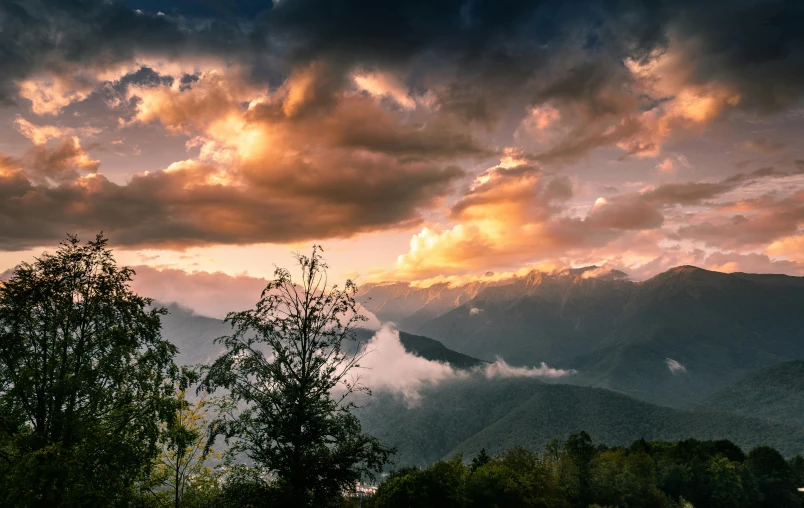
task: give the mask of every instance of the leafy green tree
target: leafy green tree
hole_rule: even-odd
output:
[[[797,455],[788,462],[794,477],[794,480],[797,484],[797,488],[804,488],[804,459],[801,455]]]
[[[394,475],[380,485],[374,499],[375,505],[379,508],[464,508],[467,504],[466,485],[469,475],[468,469],[464,466],[462,456],[457,456],[447,461],[440,461],[424,470],[410,469],[405,470],[403,474]]]
[[[257,465],[273,475],[286,503],[293,507],[324,506],[339,498],[343,489],[349,488],[364,475],[370,477],[387,462],[392,450],[384,447],[374,438],[363,433],[359,421],[351,412],[355,406],[352,394],[366,390],[355,375],[362,353],[351,354],[346,351],[347,341],[355,340],[354,327],[364,320],[354,299],[356,285],[348,280],[343,290],[328,284],[320,247],[314,247],[311,257],[296,255],[303,275],[296,285],[287,269],[276,268],[274,280],[267,285],[255,309],[229,314],[226,319],[234,332],[215,341],[225,347],[225,353],[206,369],[203,385],[210,393],[221,388],[229,391],[222,404],[221,417],[215,422],[214,433],[234,439],[232,452],[245,452]]]
[[[761,495],[758,490],[754,479],[743,465],[719,454],[710,460],[708,470],[711,489],[711,496],[708,505],[714,508],[731,508],[750,507],[759,505],[761,501]]]
[[[664,495],[656,486],[655,466],[650,456],[644,450],[644,442],[638,442],[630,449],[638,451],[628,451],[621,449],[610,450],[602,453],[593,460],[591,479],[594,501],[604,505],[611,505],[631,508],[640,507],[660,507],[668,505]]]
[[[782,508],[797,508],[801,506],[801,502],[797,492],[795,473],[779,452],[769,446],[759,446],[750,451],[746,459],[745,465],[757,482],[763,498],[761,506],[769,508],[773,507]]]
[[[227,472],[221,494],[216,501],[215,508],[251,508],[281,506],[281,494],[274,484],[270,483],[259,468],[249,467],[243,464],[235,464]]]
[[[687,439],[672,443],[651,443],[651,452],[657,467],[657,484],[660,489],[673,499],[685,498],[696,506],[706,506],[712,503],[712,495],[713,487],[711,461],[716,457],[722,457],[739,466],[745,459],[744,453],[734,444],[726,440],[714,441],[700,441],[693,439]]]
[[[480,508],[491,507],[532,508],[569,506],[565,491],[558,485],[551,473],[549,465],[539,459],[538,455],[531,451],[520,448],[514,448],[507,451],[500,457],[491,460],[476,470],[470,477],[467,488],[470,506]]]
[[[569,498],[571,493],[575,493],[576,498],[579,490],[578,481],[578,477],[575,465],[573,464],[566,451],[562,440],[558,438],[554,438],[546,446],[543,454],[542,461],[549,472],[550,476],[560,489],[565,492],[565,497]]]
[[[156,505],[167,507],[200,506],[212,501],[217,495],[219,474],[208,465],[208,459],[220,461],[220,454],[207,445],[209,440],[209,402],[205,396],[192,404],[186,400],[186,389],[178,388],[176,397],[183,405],[177,412],[176,418],[162,426],[162,435],[160,439],[161,450],[147,484],[147,489]]]
[[[10,279],[0,286],[0,467],[0,504],[16,506],[59,506],[112,505],[125,502],[136,482],[147,476],[156,455],[161,422],[168,421],[176,406],[173,390],[176,348],[160,337],[160,316],[165,310],[151,307],[152,300],[134,294],[129,287],[134,271],[117,266],[102,234],[83,245],[74,235],[67,238],[54,255],[44,254],[33,263],[17,266]]]
[[[569,436],[564,445],[564,449],[571,462],[574,466],[577,477],[578,490],[577,495],[578,499],[583,506],[588,505],[591,501],[591,462],[597,453],[590,436],[584,430]]]

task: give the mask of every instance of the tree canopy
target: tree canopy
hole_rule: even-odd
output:
[[[383,447],[375,438],[362,433],[359,421],[351,412],[355,405],[352,395],[369,390],[360,384],[356,371],[362,354],[346,347],[354,339],[354,326],[365,320],[354,298],[356,286],[348,280],[343,289],[329,284],[320,247],[314,247],[311,256],[296,255],[302,276],[296,284],[288,270],[277,267],[274,280],[267,285],[254,309],[229,314],[225,320],[232,325],[233,334],[217,339],[226,350],[206,371],[203,385],[209,392],[224,388],[227,393],[221,405],[221,416],[214,424],[215,433],[233,440],[233,452],[243,452],[268,474],[275,477],[274,487],[282,493],[279,499],[291,506],[323,506],[339,498],[342,490],[351,488],[363,476],[369,477],[387,461],[392,450]]]
[[[162,309],[152,307],[152,300],[134,294],[129,287],[134,271],[117,266],[105,238],[101,235],[84,244],[71,235],[54,254],[44,254],[32,263],[23,263],[14,270],[11,278],[0,285],[0,494],[1,504],[25,506],[110,505],[122,500],[147,472],[157,451],[160,423],[169,420],[175,408],[172,381],[177,372],[173,359],[177,349],[159,336]]]

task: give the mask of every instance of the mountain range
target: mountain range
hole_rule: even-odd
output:
[[[698,409],[727,412],[749,416],[757,416],[782,423],[804,427],[804,361],[791,361],[750,374],[736,383],[711,395],[699,404]]]
[[[658,406],[607,390],[562,384],[548,384],[534,379],[512,378],[490,380],[476,377],[439,383],[422,390],[415,404],[390,394],[376,394],[371,404],[359,414],[365,430],[385,442],[397,447],[397,465],[425,465],[457,453],[472,457],[483,447],[491,454],[517,445],[540,451],[553,438],[566,438],[570,433],[585,430],[597,442],[609,445],[626,445],[639,438],[663,440],[698,439],[728,439],[747,450],[759,445],[771,445],[787,456],[804,453],[804,429],[798,426],[722,412],[682,410]]]
[[[544,361],[552,366],[578,370],[574,383],[611,389],[646,401],[679,408],[690,407],[755,370],[804,357],[804,277],[714,272],[683,265],[641,282],[629,281],[622,272],[604,272],[592,267],[550,273],[536,272],[502,283],[475,283],[460,287],[410,288],[405,293],[399,284],[367,286],[363,294],[372,298],[364,305],[382,319],[392,315],[400,323],[410,323],[408,330],[440,341],[448,348],[488,361],[500,356],[513,365],[538,365]],[[421,322],[422,315],[436,316]]]
[[[626,444],[638,438],[672,440],[688,438],[731,440],[746,449],[759,444],[772,445],[788,456],[804,451],[804,278],[777,275],[723,274],[684,265],[642,282],[630,281],[624,273],[590,267],[551,273],[536,272],[505,281],[478,282],[460,286],[438,285],[424,288],[398,283],[365,285],[358,297],[380,320],[397,322],[400,342],[408,353],[450,366],[468,374],[422,385],[415,401],[381,390],[359,414],[366,430],[399,449],[397,464],[425,464],[456,453],[473,454],[482,447],[492,452],[516,445],[539,448],[550,440],[583,429],[605,444]],[[180,347],[180,364],[207,363],[221,352],[213,339],[228,332],[228,325],[172,304],[163,320],[163,335]],[[519,368],[542,365],[575,371],[573,375],[540,380],[525,376],[484,377],[483,368],[499,358]],[[357,330],[359,344],[370,340],[374,331]]]

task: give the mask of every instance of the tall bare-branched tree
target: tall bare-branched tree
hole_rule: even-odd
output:
[[[364,475],[370,475],[385,464],[393,450],[384,447],[374,438],[363,433],[359,422],[352,412],[354,392],[367,391],[355,374],[361,355],[346,343],[355,339],[354,328],[366,319],[360,312],[354,298],[356,286],[348,280],[343,289],[328,284],[320,247],[315,246],[311,256],[296,255],[302,275],[297,285],[287,269],[276,268],[274,280],[267,285],[255,309],[229,314],[226,318],[234,332],[216,340],[227,349],[206,371],[203,387],[211,392],[220,389],[229,391],[220,418],[214,424],[215,433],[233,439],[233,452],[242,451],[276,480],[273,485],[278,501],[290,506],[325,506],[339,497],[342,490],[350,488]]]

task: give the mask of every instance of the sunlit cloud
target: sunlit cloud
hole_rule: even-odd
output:
[[[640,280],[676,263],[692,263],[724,271],[753,270],[800,274],[804,154],[796,142],[804,130],[801,43],[798,31],[779,25],[770,38],[756,19],[798,19],[788,3],[747,2],[740,10],[724,12],[706,1],[658,11],[624,1],[599,10],[580,6],[548,13],[536,3],[520,3],[494,16],[480,5],[462,9],[448,3],[404,7],[368,12],[349,2],[334,13],[311,2],[279,2],[260,13],[212,16],[193,9],[134,10],[124,3],[87,1],[75,6],[49,0],[34,0],[0,8],[7,45],[0,88],[8,139],[0,155],[0,249],[13,252],[54,245],[68,232],[87,236],[103,229],[118,248],[175,250],[352,241],[355,251],[378,247],[386,265],[366,267],[355,261],[343,269],[373,279],[405,280],[420,285],[505,281],[536,266],[604,265]]]

